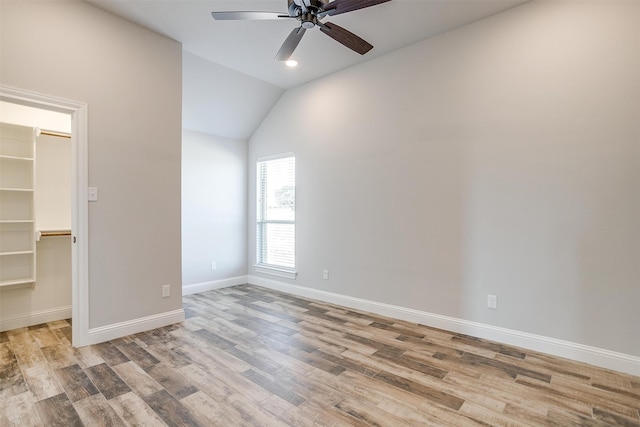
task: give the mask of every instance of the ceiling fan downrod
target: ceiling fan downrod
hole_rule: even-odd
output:
[[[316,16],[319,11],[323,9],[326,4],[329,3],[329,0],[288,0],[288,5],[289,15],[293,17],[299,16],[306,13],[311,13],[312,15]]]

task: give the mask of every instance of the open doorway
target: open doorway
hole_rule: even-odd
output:
[[[42,216],[37,226],[58,240],[43,240],[37,251],[43,250],[44,261],[66,263],[71,264],[68,273],[71,285],[72,346],[79,347],[88,344],[89,317],[88,308],[88,296],[87,185],[87,108],[86,104],[4,86],[0,86],[0,102],[18,109],[29,108],[35,116],[39,112],[51,116],[60,115],[67,118],[69,128],[58,130],[45,128],[58,126],[48,124],[34,123],[22,123],[27,126],[44,128],[49,135],[41,135],[43,146],[42,154],[48,165],[43,164],[39,165],[51,167],[57,156],[68,156],[66,167],[70,169],[56,177],[59,183],[65,180],[70,184],[67,193],[71,208],[64,212],[57,208],[53,208],[48,212],[55,215]],[[41,280],[41,285],[46,285],[46,291],[54,293],[49,298],[60,297],[58,301],[63,301],[63,297],[57,294],[52,281],[54,275],[65,276],[64,271],[48,271]],[[49,313],[45,310],[36,311],[34,318],[65,314],[64,306],[52,309]],[[70,251],[65,262],[64,254],[53,253],[66,246]],[[42,203],[48,196],[41,191],[38,197]],[[65,136],[64,144],[58,139]],[[38,287],[37,277],[34,288]],[[63,238],[69,239],[65,245]],[[56,278],[64,282],[64,277]],[[64,205],[65,200],[58,200]],[[66,214],[68,218],[60,218]],[[40,266],[41,271],[45,266]]]
[[[72,318],[71,199],[71,146],[70,141],[71,115],[0,101],[0,240],[0,330],[8,330]],[[62,328],[70,343],[71,327]]]

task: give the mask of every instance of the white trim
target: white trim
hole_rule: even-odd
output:
[[[182,295],[190,295],[202,292],[234,286],[244,284],[246,284],[248,280],[248,276],[240,276],[224,279],[212,281],[196,283],[194,284],[184,285],[182,289]]]
[[[289,269],[281,267],[270,266],[261,264],[257,264],[253,266],[257,273],[266,274],[279,277],[295,280],[297,276],[297,270]]]
[[[248,276],[248,283],[267,288],[315,299],[373,313],[441,329],[473,336],[536,351],[634,375],[640,376],[640,357],[562,340],[484,324],[383,303],[285,283],[254,276]]]
[[[286,152],[288,153],[283,153],[279,154],[260,157],[256,157],[256,163],[274,160],[283,159],[281,158],[295,157],[295,153],[291,152]]]
[[[89,263],[88,202],[88,108],[86,104],[76,110],[72,116],[72,153],[74,165],[72,169],[72,235],[78,239],[74,244],[72,239],[72,247],[76,250],[72,255],[76,262],[72,274],[72,305],[73,311],[72,334],[74,347],[81,347],[89,344],[89,276],[88,267]]]
[[[74,347],[79,347],[89,344],[89,300],[88,253],[88,210],[87,201],[88,175],[88,105],[85,103],[42,94],[0,84],[0,100],[8,102],[67,114],[71,115],[72,179],[72,189],[71,193],[72,201],[72,238],[76,238],[76,243],[72,245],[72,339]]]
[[[14,316],[0,321],[0,331],[4,331],[31,326],[54,321],[67,319],[71,318],[72,312],[72,308],[70,305],[61,307],[33,312],[25,315]]]
[[[177,323],[183,322],[185,318],[185,314],[183,309],[180,309],[118,323],[96,328],[89,329],[89,344],[95,344],[138,333],[162,327]]]

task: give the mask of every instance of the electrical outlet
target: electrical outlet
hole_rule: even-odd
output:
[[[329,278],[329,270],[325,269],[324,271],[323,269],[323,280],[328,280]]]
[[[492,309],[496,309],[497,307],[497,296],[495,295],[488,295],[487,300],[487,307]]]
[[[163,285],[162,288],[162,297],[165,298],[169,297],[170,295],[170,285]]]
[[[213,271],[217,270],[217,263],[215,262],[211,262],[211,270]]]

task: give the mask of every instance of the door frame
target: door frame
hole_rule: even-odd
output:
[[[46,95],[0,84],[0,100],[12,103],[71,115],[71,148],[72,154],[71,169],[71,196],[72,270],[72,344],[75,348],[89,345],[89,316],[88,243],[88,105],[82,102]]]

